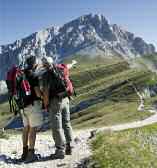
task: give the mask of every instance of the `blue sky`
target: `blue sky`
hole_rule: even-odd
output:
[[[23,38],[27,36],[36,31],[52,26],[59,26],[80,16],[85,14],[94,13],[100,13],[104,15],[108,19],[111,24],[115,23],[123,27],[129,31],[135,33],[136,35],[141,37],[148,42],[151,42],[157,46],[157,21],[156,23],[157,15],[157,0],[95,0],[0,0],[0,45],[14,42],[15,40]]]

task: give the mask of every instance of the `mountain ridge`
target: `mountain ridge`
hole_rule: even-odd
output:
[[[79,17],[59,27],[51,27],[34,33],[27,37],[20,40],[17,40],[13,43],[6,45],[0,45],[0,64],[1,68],[0,75],[0,80],[3,80],[5,77],[5,73],[12,64],[19,64],[25,61],[26,57],[30,55],[37,55],[37,57],[47,56],[51,56],[57,61],[59,61],[66,57],[77,54],[96,56],[96,55],[109,56],[113,56],[117,55],[122,57],[127,60],[133,58],[141,56],[147,54],[151,54],[155,52],[155,47],[151,44],[147,44],[142,38],[134,36],[134,34],[123,29],[119,26],[115,24],[109,24],[108,20],[103,15],[99,14],[88,14]]]

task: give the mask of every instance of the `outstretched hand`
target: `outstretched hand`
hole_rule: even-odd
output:
[[[67,64],[68,69],[72,69],[71,68],[76,66],[77,62],[76,60],[72,60],[72,63],[71,64]]]
[[[74,65],[78,63],[76,60],[72,60],[72,64]]]

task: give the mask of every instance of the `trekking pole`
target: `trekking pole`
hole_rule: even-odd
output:
[[[9,96],[8,100],[9,98],[9,104],[11,114],[13,112],[11,102],[11,96]]]

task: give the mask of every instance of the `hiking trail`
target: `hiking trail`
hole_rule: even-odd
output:
[[[43,132],[38,133],[36,142],[35,153],[39,154],[41,155],[41,159],[32,163],[27,164],[23,163],[17,164],[14,162],[15,158],[19,158],[21,154],[22,150],[22,145],[21,136],[20,134],[14,135],[10,135],[9,139],[0,139],[0,168],[52,168],[50,167],[57,168],[84,168],[86,167],[84,161],[87,158],[91,155],[91,153],[89,145],[89,138],[91,134],[91,131],[96,130],[96,132],[108,130],[114,131],[118,131],[131,128],[135,128],[144,126],[152,124],[156,122],[157,122],[157,113],[156,113],[151,116],[143,120],[139,121],[131,122],[129,123],[116,125],[107,127],[103,127],[95,129],[77,130],[75,130],[74,135],[74,139],[75,139],[73,143],[74,148],[73,149],[73,154],[65,157],[63,160],[57,159],[59,160],[55,160],[47,159],[49,155],[53,153],[55,149],[54,147],[54,143],[52,138],[51,131]]]

